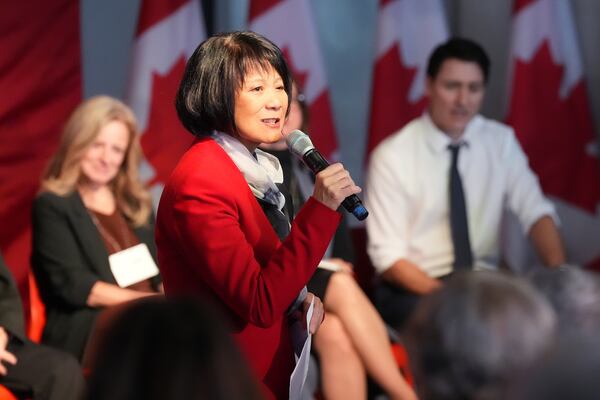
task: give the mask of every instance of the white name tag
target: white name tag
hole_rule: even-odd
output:
[[[110,255],[109,256],[109,262],[112,273],[117,283],[121,287],[126,287],[157,275],[159,271],[152,257],[146,244],[142,243],[137,245]]]

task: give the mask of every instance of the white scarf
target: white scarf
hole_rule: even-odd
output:
[[[278,158],[257,148],[253,156],[250,152],[241,142],[226,133],[215,132],[211,137],[218,143],[234,162],[243,175],[255,197],[262,199],[278,207],[281,212],[285,204],[285,198],[274,183],[283,183],[283,172]],[[297,358],[302,353],[310,354],[311,341],[306,338],[307,330],[299,321],[292,324],[292,339]],[[296,310],[299,310],[308,293],[305,285],[286,313],[288,317],[294,315]],[[302,379],[302,386],[306,378],[306,373],[295,379]],[[303,346],[307,343],[306,350]]]
[[[285,198],[276,185],[283,182],[283,171],[278,159],[274,156],[259,149],[255,150],[254,156],[243,144],[233,137],[227,134],[219,132],[215,132],[212,136],[214,140],[218,143],[234,162],[243,175],[255,197],[277,206],[281,211],[285,204]]]

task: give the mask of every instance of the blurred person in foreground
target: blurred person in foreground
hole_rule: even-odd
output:
[[[79,400],[83,394],[84,384],[83,376],[77,360],[71,355],[52,348],[31,342],[26,336],[21,299],[12,275],[0,255],[0,384],[5,386],[19,398],[39,400]]]
[[[327,399],[364,399],[367,393],[366,373],[372,377],[383,389],[391,399],[408,399],[415,398],[414,394],[403,378],[393,358],[385,325],[376,310],[355,280],[351,263],[347,261],[349,257],[350,240],[346,225],[341,223],[323,261],[313,275],[307,285],[310,291],[321,298],[327,315],[314,340],[314,349],[320,361],[322,395]],[[284,177],[283,190],[286,197],[286,213],[292,218],[313,191],[312,173],[295,157],[288,150],[284,139],[277,142],[261,145],[262,149],[276,156],[282,165]],[[306,132],[309,116],[303,93],[298,92],[298,87],[295,82],[292,87],[292,97],[289,114],[283,129],[285,135],[297,129]]]
[[[177,400],[181,399],[198,400],[206,399],[217,400],[258,400],[263,398],[258,385],[230,336],[220,316],[211,308],[196,299],[167,299],[161,297],[140,300],[127,304],[109,325],[104,336],[99,341],[99,347],[89,381],[87,400]]]
[[[155,263],[154,220],[150,195],[138,177],[141,154],[136,120],[131,109],[118,100],[107,96],[98,96],[86,100],[75,109],[65,126],[61,142],[43,177],[41,190],[33,204],[33,242],[32,265],[46,309],[47,320],[42,339],[43,343],[68,351],[80,360],[98,314],[106,307],[158,293],[160,289],[160,277]],[[123,271],[130,276],[143,278],[126,287],[119,287],[117,279]]]
[[[600,277],[597,272],[573,266],[550,270],[537,270],[528,276],[531,282],[548,300],[556,312],[557,320],[557,339],[551,350],[531,368],[531,372],[516,378],[512,386],[511,399],[526,400],[559,400],[576,399],[581,400],[596,399],[600,390],[598,375],[600,371],[600,341],[597,334],[600,329]]]
[[[476,42],[465,39],[454,38],[438,46],[430,56],[427,68],[426,93],[429,104],[425,113],[379,144],[371,156],[367,179],[366,202],[371,214],[366,223],[368,238],[368,253],[381,280],[375,290],[375,304],[386,322],[400,330],[421,296],[438,289],[453,272],[461,270],[496,270],[502,263],[498,245],[502,216],[507,208],[518,217],[522,229],[529,236],[540,259],[546,266],[555,267],[565,263],[564,249],[555,223],[556,217],[553,205],[544,197],[537,178],[530,168],[512,128],[479,115],[489,75],[489,57]]]
[[[316,332],[322,320],[323,312],[321,301],[305,289],[338,225],[341,215],[336,211],[345,197],[360,191],[341,164],[331,165],[317,175],[314,192],[291,225],[283,213],[285,199],[276,184],[282,182],[283,174],[277,158],[257,149],[259,144],[280,141],[290,102],[291,78],[281,50],[263,36],[250,32],[235,32],[216,35],[201,43],[188,61],[176,98],[176,107],[181,122],[198,139],[179,161],[164,189],[159,206],[156,229],[159,262],[167,295],[189,295],[202,296],[216,304],[230,320],[232,334],[269,397],[283,399],[289,396],[290,375],[294,367],[294,356],[289,325],[314,304],[314,312],[308,328],[312,334]],[[278,228],[290,231],[282,242],[261,207],[261,202],[273,207],[280,217]]]
[[[556,320],[554,312],[546,299],[524,280],[493,271],[460,272],[448,280],[442,288],[424,297],[407,323],[404,337],[419,399],[424,400],[505,400],[513,382],[527,375],[531,367],[554,343]]]
[[[508,397],[512,400],[596,400],[600,391],[600,381],[598,377],[600,373],[600,341],[597,335],[597,331],[592,334],[588,331],[574,336],[561,337],[549,352],[532,367],[529,373],[517,378]]]
[[[597,272],[570,265],[555,269],[540,269],[536,270],[528,276],[530,281],[548,300],[553,307],[557,315],[559,329],[561,337],[583,335],[595,336],[600,330],[600,276]]]

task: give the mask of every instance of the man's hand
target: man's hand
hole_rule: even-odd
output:
[[[14,365],[18,362],[16,356],[9,352],[7,349],[9,338],[8,334],[4,328],[0,326],[0,375],[5,376],[7,373],[6,367],[2,364],[5,362]]]
[[[437,279],[429,277],[424,271],[415,264],[405,259],[401,259],[397,261],[389,268],[383,272],[382,277],[391,284],[404,288],[419,295],[424,295],[428,294],[442,286],[442,282]]]

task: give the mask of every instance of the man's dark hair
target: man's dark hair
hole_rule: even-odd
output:
[[[427,74],[431,79],[435,79],[444,61],[451,59],[457,59],[463,61],[476,63],[480,68],[484,77],[484,82],[487,82],[489,77],[490,61],[488,56],[483,48],[478,44],[472,40],[461,38],[453,38],[440,45],[434,50],[429,59],[427,69]]]
[[[176,96],[175,105],[180,120],[187,130],[197,136],[205,136],[216,130],[231,134],[236,130],[234,115],[236,93],[242,86],[247,73],[254,68],[266,70],[272,67],[280,76],[283,81],[285,91],[288,95],[288,112],[291,93],[291,76],[281,50],[272,42],[260,35],[253,32],[231,32],[215,35],[200,44],[189,59]]]

